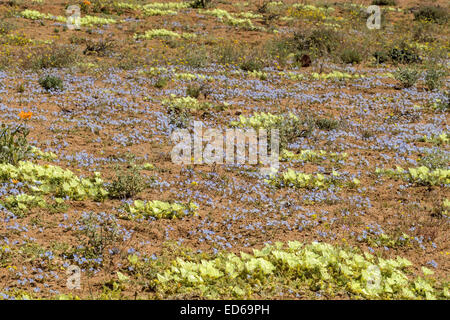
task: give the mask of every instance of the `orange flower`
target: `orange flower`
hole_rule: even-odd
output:
[[[91,2],[87,0],[84,0],[83,3],[86,7],[87,6],[91,5]]]
[[[19,181],[15,179],[12,179],[12,183],[15,184],[17,184]]]
[[[24,120],[32,119],[31,118],[33,113],[30,111],[31,112],[26,112],[22,111],[19,113],[19,117]]]

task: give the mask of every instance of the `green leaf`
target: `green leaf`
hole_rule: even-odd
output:
[[[117,271],[117,275],[120,282],[124,282],[129,281],[129,277],[124,275],[125,274],[120,273],[122,272]]]
[[[435,274],[433,273],[435,272],[430,269],[425,267],[423,267],[421,268],[424,275],[427,276]]]
[[[128,261],[129,261],[131,265],[137,265],[139,259],[137,255],[133,254],[134,255],[128,256]]]

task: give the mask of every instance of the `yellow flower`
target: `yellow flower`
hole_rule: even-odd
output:
[[[33,113],[30,111],[31,112],[26,112],[22,111],[19,113],[19,117],[23,120],[27,120],[31,119]]]

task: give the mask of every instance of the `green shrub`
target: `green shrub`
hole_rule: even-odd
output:
[[[114,216],[110,216],[103,213],[98,214],[96,213],[91,212],[82,214],[80,221],[85,227],[80,229],[77,234],[79,242],[83,244],[76,249],[74,253],[80,254],[88,258],[93,259],[103,256],[107,248],[110,248],[121,239],[121,231],[116,219]],[[102,264],[103,259],[98,263]],[[94,263],[89,261],[88,263]]]
[[[398,44],[396,44],[387,51],[387,54],[393,63],[407,64],[420,62],[420,58],[418,54],[416,49],[409,46],[406,42],[402,41]]]
[[[296,52],[296,47],[291,39],[287,38],[277,39],[269,40],[266,44],[266,50],[268,54],[272,59],[276,59],[279,63],[279,64],[283,66],[287,64],[288,59],[291,54]],[[297,52],[297,56],[301,56],[301,54]]]
[[[118,58],[118,60],[117,67],[123,70],[131,70],[143,64],[142,57],[139,57],[135,54],[130,53],[132,52],[126,51],[128,52],[121,53]]]
[[[167,107],[167,112],[169,119],[169,124],[177,128],[187,128],[191,120],[191,116],[189,108],[185,108],[179,104],[174,103],[170,103]]]
[[[0,163],[6,163],[16,165],[20,161],[28,158],[32,150],[31,146],[28,144],[27,137],[29,133],[29,129],[25,125],[21,125],[14,127],[8,126],[2,123],[0,130]]]
[[[447,22],[448,18],[448,14],[446,9],[442,7],[438,6],[424,6],[415,11],[414,14],[415,20],[421,20],[430,21],[434,23],[443,24]]]
[[[39,79],[39,84],[47,91],[53,90],[56,91],[60,91],[64,89],[63,82],[63,80],[56,76],[48,75]]]
[[[376,51],[373,55],[377,62],[377,64],[382,64],[388,61],[389,59],[389,54],[384,51]]]
[[[322,130],[333,130],[338,128],[340,124],[340,123],[338,120],[326,118],[320,118],[315,120],[315,123],[318,128]]]
[[[395,6],[396,4],[396,0],[373,0],[372,3],[372,5],[387,6]]]
[[[419,61],[419,56],[412,50],[404,48],[402,49],[396,48],[392,48],[389,52],[389,56],[392,61],[395,62],[405,64],[414,63]]]
[[[8,22],[4,21],[0,21],[0,35],[5,35],[9,33],[9,32],[15,28],[16,27],[12,24]]]
[[[331,29],[323,28],[318,28],[308,32],[302,31],[298,32],[294,34],[294,40],[296,44],[298,51],[303,52],[309,52],[320,56],[331,53],[336,50],[339,45],[341,41],[341,37],[339,33]]]
[[[434,150],[428,153],[418,161],[420,165],[428,167],[430,169],[447,169],[450,162],[450,155],[441,150],[437,149],[434,149]]]
[[[280,132],[280,150],[287,148],[288,144],[295,142],[295,140],[301,137],[306,137],[310,136],[311,132],[312,132],[313,128],[312,120],[308,117],[302,119],[291,117],[284,117],[279,126]]]
[[[450,110],[450,92],[448,91],[447,90],[444,94],[444,98],[442,99],[436,99],[436,101],[428,104],[428,107],[436,111],[449,112]]]
[[[69,38],[69,42],[72,44],[85,44],[89,41],[86,38],[80,37],[76,35],[71,35]]]
[[[341,53],[340,57],[343,63],[348,64],[358,64],[362,61],[362,57],[360,52],[358,50],[351,48],[347,48],[349,49],[344,49]]]
[[[215,51],[215,55],[218,62],[222,64],[237,64],[239,60],[243,55],[242,49],[230,42],[229,42],[222,45],[216,47]]]
[[[261,60],[257,58],[251,57],[246,59],[240,64],[240,67],[242,70],[251,72],[255,71],[259,71],[263,68],[263,64]]]
[[[25,91],[25,87],[23,83],[22,83],[18,85],[16,89],[18,93],[24,93]]]
[[[436,30],[433,30],[437,27],[425,21],[426,22],[420,22],[416,24],[414,24],[413,29],[413,34],[412,39],[417,42],[426,43],[431,43],[435,41],[436,40],[435,36]]]
[[[212,0],[195,0],[191,2],[191,8],[208,8],[212,6],[213,2]]]
[[[188,65],[194,68],[199,68],[207,66],[210,60],[209,53],[209,49],[208,51],[206,47],[189,46],[183,53],[184,60],[185,60]]]
[[[404,88],[409,88],[413,86],[416,83],[420,76],[420,72],[418,70],[411,68],[404,68],[402,69],[398,69],[395,73],[394,75],[395,79],[399,81],[403,87]]]
[[[197,99],[200,95],[201,91],[201,86],[194,84],[189,84],[186,90],[186,94],[189,96]]]
[[[110,14],[114,11],[114,1],[112,0],[92,0],[90,6],[88,6],[88,8],[91,7],[93,12],[95,13],[99,13]]]
[[[158,78],[155,83],[154,86],[159,89],[161,89],[165,87],[168,83],[170,79],[171,78],[165,77],[158,77]]]
[[[444,77],[445,73],[444,71],[434,68],[430,68],[432,69],[427,70],[425,77],[425,83],[428,89],[430,90],[439,89],[442,85],[442,78]]]
[[[107,190],[111,198],[121,199],[130,198],[134,196],[143,190],[146,186],[146,181],[144,177],[142,177],[138,169],[134,166],[124,171],[120,171],[117,175],[116,179],[108,186]]]
[[[35,69],[62,68],[69,67],[75,64],[79,60],[79,56],[77,50],[72,46],[53,46],[49,48],[40,48],[34,49],[31,54],[31,58],[26,60],[24,67],[29,67]]]
[[[98,41],[92,41],[90,40],[86,41],[86,48],[84,49],[83,54],[87,55],[91,54],[95,54],[102,57],[107,55],[111,52],[114,45],[113,41],[109,40],[102,39]]]

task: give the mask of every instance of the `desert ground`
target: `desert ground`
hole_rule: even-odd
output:
[[[449,299],[450,212],[449,84],[449,9],[447,1],[373,0],[365,1],[247,1],[43,0],[1,0],[0,13],[0,299]],[[193,155],[184,164],[173,160],[174,132],[194,137],[194,123],[202,123],[200,148],[211,146],[206,134],[210,128],[224,134],[230,129],[251,132],[267,131],[270,145],[274,129],[279,133],[278,168],[263,172],[264,162],[241,161],[209,163]]]

